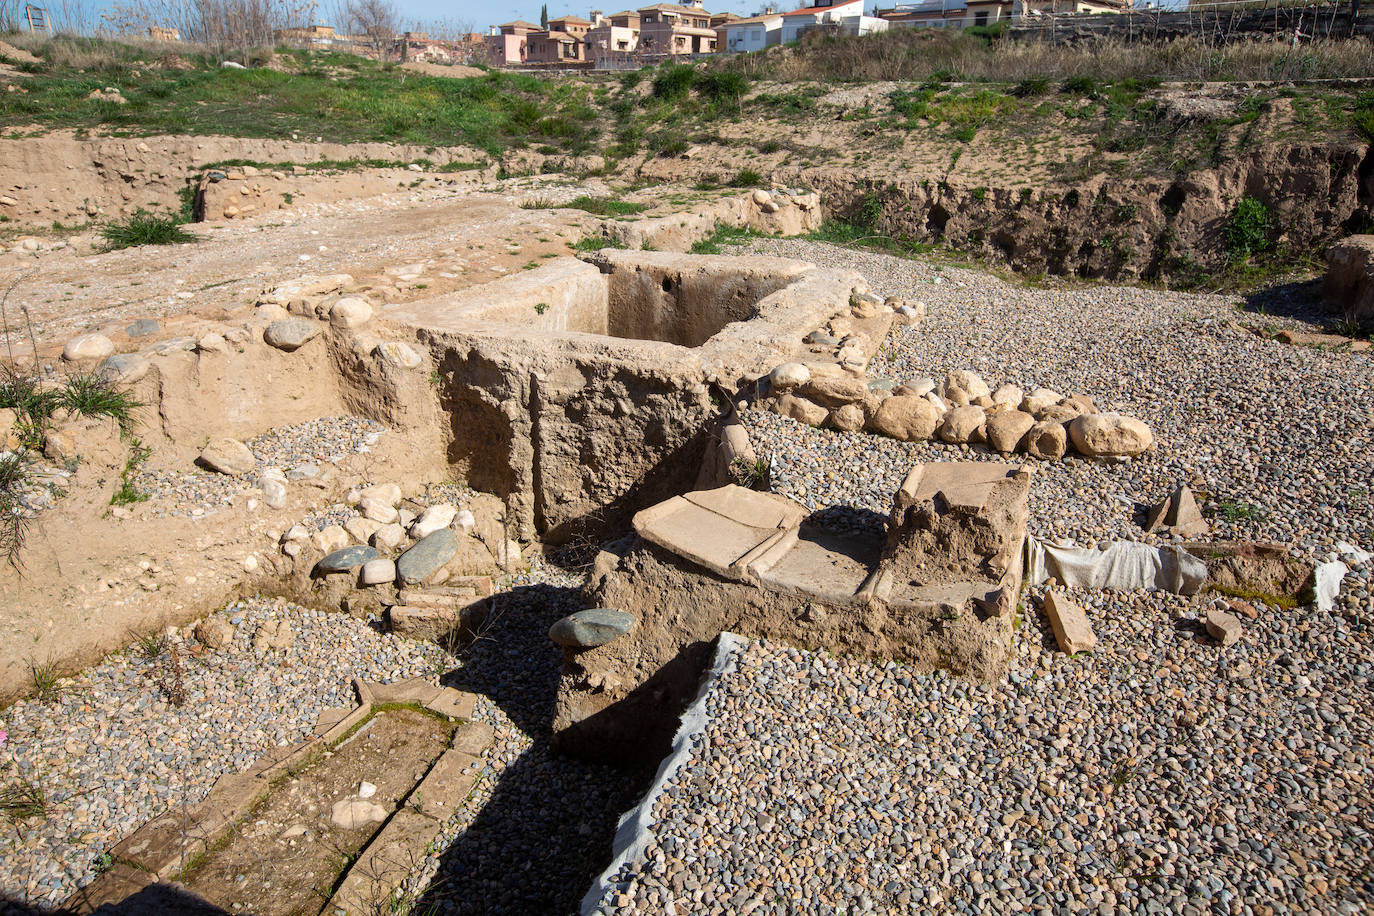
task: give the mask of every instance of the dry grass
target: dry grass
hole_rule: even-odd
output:
[[[1328,79],[1374,76],[1374,43],[1361,39],[1312,42],[1297,48],[1280,41],[1245,41],[1218,48],[1195,38],[1153,44],[1104,41],[1076,47],[1006,40],[992,41],[954,31],[930,29],[896,29],[864,37],[819,37],[792,48],[784,47],[759,54],[739,55],[725,63],[752,77],[782,81],[825,81],[924,80],[932,76],[1001,82],[1038,78],[1058,80],[1079,76],[1106,81],[1148,78],[1175,81]]]

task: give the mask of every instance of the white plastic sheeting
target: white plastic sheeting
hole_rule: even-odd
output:
[[[1196,594],[1208,578],[1205,563],[1180,548],[1171,546],[1157,547],[1136,542],[1116,541],[1103,550],[1075,546],[1071,543],[1045,543],[1028,536],[1026,582],[1037,586],[1052,577],[1066,587],[1125,590],[1136,589],[1162,590],[1185,595]]]

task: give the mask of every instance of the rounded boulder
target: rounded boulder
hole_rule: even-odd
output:
[[[1148,427],[1137,419],[1116,413],[1080,415],[1069,424],[1068,433],[1075,449],[1081,453],[1090,457],[1137,456],[1153,446],[1153,437]]]
[[[871,430],[901,441],[925,441],[933,435],[941,417],[940,411],[925,398],[902,395],[895,395],[883,400],[867,424]]]
[[[1004,454],[1016,451],[1026,434],[1035,424],[1035,419],[1029,414],[1014,409],[997,413],[986,421],[986,437],[989,445],[995,450]]]
[[[549,632],[550,639],[557,644],[571,648],[592,648],[604,645],[628,633],[634,625],[634,615],[624,611],[606,608],[595,608],[571,614],[554,623]]]

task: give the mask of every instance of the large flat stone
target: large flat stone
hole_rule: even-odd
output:
[[[418,542],[399,557],[396,564],[399,578],[406,584],[416,584],[425,580],[455,556],[458,550],[458,535],[451,529],[444,528],[434,532]]]
[[[366,563],[379,557],[378,551],[370,546],[355,545],[332,552],[321,559],[316,565],[316,571],[323,573],[331,573],[346,572],[358,568]]]
[[[554,623],[549,631],[550,638],[559,645],[576,648],[591,648],[604,645],[629,632],[634,624],[634,616],[624,611],[605,608],[595,608],[571,614]]]
[[[351,914],[380,912],[393,893],[405,879],[423,866],[426,856],[426,849],[438,834],[441,826],[439,821],[406,807],[396,812],[358,858],[323,911],[330,914],[339,911]]]
[[[674,498],[638,513],[633,520],[638,534],[652,543],[721,575],[731,578],[742,578],[745,573],[743,561],[785,531],[796,526],[807,513],[805,508],[782,496],[750,490],[732,484],[715,490],[694,492]]]

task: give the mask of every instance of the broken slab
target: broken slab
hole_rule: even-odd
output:
[[[1374,317],[1374,235],[1353,235],[1333,243],[1327,250],[1327,270],[1323,286],[1323,297],[1339,306],[1347,317],[1357,319]]]
[[[1081,652],[1092,651],[1096,645],[1096,639],[1086,615],[1080,607],[1061,593],[1052,590],[1047,592],[1044,598],[1044,608],[1061,651],[1071,655]]]
[[[1218,640],[1224,648],[1237,643],[1243,632],[1243,627],[1239,619],[1228,612],[1217,607],[1213,607],[1208,610],[1206,620],[1206,628],[1209,635]]]
[[[555,717],[555,739],[560,749],[596,759],[619,761],[660,759],[677,717],[694,692],[707,649],[721,631],[781,640],[856,656],[901,660],[919,670],[942,668],[982,681],[1002,677],[1009,661],[1013,612],[1021,581],[1030,473],[1009,463],[963,462],[917,465],[907,477],[885,526],[878,516],[857,531],[850,520],[837,525],[829,512],[811,513],[785,497],[732,486],[673,497],[635,516],[636,539],[617,553],[602,553],[585,592],[590,605],[624,609],[635,621],[627,632],[603,646],[566,648]]]

